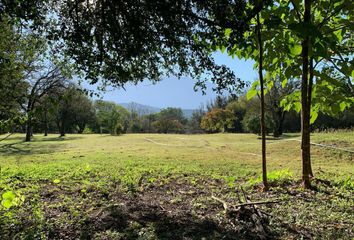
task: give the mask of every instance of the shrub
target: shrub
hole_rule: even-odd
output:
[[[243,126],[245,131],[248,132],[252,133],[260,135],[259,134],[261,133],[260,124],[260,118],[258,114],[246,114],[246,115],[243,120],[242,123]],[[274,125],[274,124],[271,118],[267,115],[265,116],[266,132],[267,134],[273,131]]]
[[[115,128],[115,133],[114,131],[115,135],[120,135],[124,133],[124,126],[122,124],[118,123]]]
[[[83,132],[83,134],[92,134],[93,132],[91,128],[87,127],[86,126]]]

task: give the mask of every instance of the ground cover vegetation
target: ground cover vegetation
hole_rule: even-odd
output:
[[[351,238],[350,219],[351,192],[353,184],[350,176],[353,148],[352,131],[314,135],[311,141],[311,132],[333,128],[351,128],[353,124],[353,68],[353,32],[354,2],[341,0],[322,1],[215,1],[184,0],[178,1],[120,1],[104,0],[90,1],[68,0],[12,1],[2,0],[0,4],[0,133],[9,132],[0,139],[2,159],[1,170],[1,189],[2,233],[5,238],[54,238],[62,232],[62,238],[153,238],[223,238],[289,238],[293,237],[314,238]],[[214,84],[214,90],[220,94],[227,92],[227,99],[222,95],[194,112],[189,120],[179,108],[167,108],[158,113],[144,115],[132,110],[128,111],[115,103],[98,100],[92,101],[87,94],[73,79],[77,79],[104,87],[123,87],[127,83],[138,83],[146,79],[155,83],[170,75],[189,76],[195,80],[195,90],[204,91],[208,81]],[[202,211],[223,207],[223,216],[209,212],[206,218],[191,218],[182,210],[189,209],[183,196],[172,201],[180,202],[181,211],[174,217],[162,203],[150,204],[153,200],[167,197],[163,193],[172,189],[182,194],[191,191],[190,200],[203,196],[214,202],[213,208],[207,207]],[[218,50],[234,58],[253,60],[259,77],[247,89],[245,79],[239,78],[225,66],[215,64],[212,54]],[[260,144],[254,135],[141,135],[122,135],[122,133],[185,133],[252,132],[260,135]],[[105,160],[105,147],[111,141],[121,143],[122,151],[111,161]],[[73,184],[88,184],[91,180],[105,186],[107,192],[84,189],[71,193]],[[90,202],[97,195],[99,204],[94,223],[89,218],[80,218],[82,212],[89,212],[95,207],[84,201],[87,196]],[[72,211],[64,202],[72,197],[78,197],[83,210]],[[157,151],[148,161],[146,149],[139,145],[140,141],[167,151]],[[289,209],[295,217],[292,223],[285,218],[283,201],[291,198]],[[313,216],[313,208],[325,200],[335,201]],[[51,222],[58,215],[73,222],[58,226]],[[65,156],[75,150],[96,150],[87,157],[83,154]],[[252,203],[250,198],[271,198],[280,197],[274,201]],[[182,155],[167,149],[191,148]],[[63,207],[50,213],[52,200]],[[298,163],[296,149],[301,153],[301,167],[294,168],[294,164]],[[223,142],[218,148],[210,144],[208,138]],[[301,191],[297,181],[292,178],[293,174],[299,175],[301,170]],[[176,220],[179,231],[168,234]],[[284,134],[301,130],[300,136]],[[261,148],[247,148],[248,139],[251,146],[259,144]],[[119,206],[109,204],[106,200],[121,202]],[[261,164],[260,176],[255,164],[255,160]],[[172,172],[165,176],[164,163]],[[25,133],[24,143],[16,133]],[[91,166],[91,157],[101,163]],[[181,142],[169,142],[169,138],[184,140]],[[187,145],[192,140],[199,139],[195,145]],[[249,190],[251,197],[242,189],[241,185]],[[236,149],[228,149],[234,140]],[[99,133],[102,135],[87,135],[82,133]],[[232,202],[236,194],[239,204]],[[151,207],[159,214],[151,215]],[[67,133],[80,133],[65,137]],[[308,230],[303,222],[312,226]],[[39,131],[44,137],[35,136]],[[60,134],[54,138],[50,133]],[[67,179],[61,174],[70,174]],[[101,223],[103,228],[94,228]],[[285,164],[290,168],[279,168]]]
[[[298,177],[301,173],[301,157],[299,153],[299,134],[289,134],[280,139],[268,139],[268,179],[271,187],[268,193],[259,192],[261,181],[261,153],[260,140],[253,134],[219,134],[189,135],[167,134],[128,134],[119,136],[88,134],[75,134],[60,138],[57,134],[48,136],[34,135],[33,142],[25,143],[21,134],[15,134],[0,144],[2,202],[11,199],[12,207],[1,207],[1,239],[19,238],[52,239],[76,238],[89,239],[180,239],[237,239],[262,238],[248,214],[238,216],[226,214],[222,204],[214,200],[212,196],[225,200],[230,207],[239,203],[238,197],[243,198],[241,186],[251,201],[272,200],[278,199],[278,203],[258,206],[261,210],[272,216],[264,224],[267,238],[350,239],[354,234],[352,230],[353,153],[317,146],[313,147],[313,169],[316,173],[313,190],[304,191],[299,184]],[[314,142],[354,150],[353,132],[316,133],[312,135]],[[10,190],[13,195],[3,195]]]

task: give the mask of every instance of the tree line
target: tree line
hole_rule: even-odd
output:
[[[52,86],[51,90],[39,96],[28,95],[29,99],[24,100],[25,104],[14,105],[10,112],[19,116],[23,116],[25,120],[1,126],[0,132],[26,132],[26,140],[30,140],[33,133],[41,133],[47,136],[49,132],[63,136],[67,133],[88,134],[92,133],[118,135],[126,133],[184,133],[191,134],[228,132],[233,133],[248,133],[261,134],[259,112],[259,98],[255,97],[249,100],[245,95],[227,97],[219,95],[213,100],[201,105],[198,109],[194,110],[190,119],[184,116],[182,109],[169,107],[164,109],[157,113],[142,112],[136,108],[127,109],[114,102],[99,100],[92,100],[84,90],[70,82]],[[277,108],[282,97],[279,93],[268,94],[265,102],[266,108],[266,133],[275,137],[279,137],[285,132],[299,132],[301,128],[300,123],[300,115],[293,110],[287,112],[283,107]],[[337,117],[321,114],[312,127],[313,131],[317,130],[322,131],[330,129],[349,128],[354,127],[354,108],[345,111]],[[6,116],[2,116],[0,121],[6,121]],[[26,106],[26,111],[22,111],[22,106]],[[278,98],[278,103],[273,99]],[[30,87],[27,91],[32,90]]]

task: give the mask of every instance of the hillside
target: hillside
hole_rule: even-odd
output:
[[[128,103],[117,103],[121,106],[122,106],[130,111],[134,110],[135,111],[140,115],[145,115],[159,112],[164,108],[160,108],[152,106],[142,104],[134,102],[130,102]],[[186,118],[190,118],[191,117],[194,110],[195,109],[182,109],[182,111],[184,115]]]

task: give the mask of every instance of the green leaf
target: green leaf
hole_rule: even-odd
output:
[[[301,103],[299,102],[294,102],[293,105],[293,107],[296,112],[300,112],[301,108]]]
[[[225,31],[225,36],[228,37],[229,37],[232,32],[232,29],[230,28],[226,28]]]
[[[249,100],[253,98],[257,93],[257,88],[259,84],[259,81],[254,81],[256,82],[253,82],[251,87],[247,93],[246,96],[247,100]]]
[[[3,193],[2,198],[5,199],[11,199],[11,200],[15,198],[16,197],[14,193],[15,192],[10,191],[6,191],[8,192]]]
[[[257,90],[255,89],[251,89],[247,92],[246,96],[247,100],[249,100],[253,98],[257,93]]]
[[[16,196],[13,191],[8,191],[2,194],[2,198],[3,200],[1,201],[1,205],[6,208],[8,209],[12,206],[13,206],[15,198],[16,198]]]
[[[290,48],[290,50],[291,54],[295,56],[298,55],[300,55],[302,51],[302,46],[298,44],[294,45]]]
[[[313,124],[317,118],[318,116],[318,111],[312,111],[311,114],[310,124]]]
[[[61,180],[59,179],[55,179],[54,178],[53,183],[57,184],[61,182]]]
[[[222,53],[224,53],[226,49],[226,47],[224,45],[220,47],[221,54]]]
[[[289,80],[285,78],[282,82],[282,88],[286,88],[284,87],[287,85],[288,81]]]
[[[1,201],[1,205],[6,208],[9,209],[13,204],[13,202],[12,201],[8,199],[5,199]]]
[[[345,102],[341,102],[340,105],[340,111],[342,112],[350,105]]]
[[[342,30],[338,30],[334,32],[335,35],[339,41],[340,42],[341,42],[343,38],[342,35]]]

